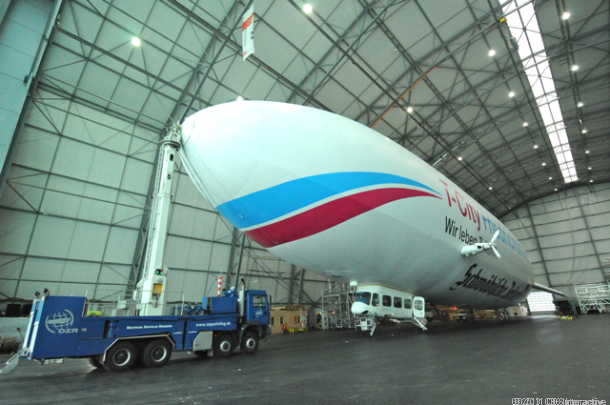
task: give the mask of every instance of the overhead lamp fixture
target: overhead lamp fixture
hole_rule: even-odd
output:
[[[515,96],[515,93],[512,91],[509,92],[509,97],[511,98]]]
[[[565,11],[562,15],[562,19],[565,20],[569,19],[571,15],[570,13],[566,11],[566,13]]]
[[[550,178],[549,176],[549,180],[552,180],[553,179],[552,175]]]
[[[585,150],[585,154],[589,154],[591,152],[589,150]]]
[[[303,11],[307,14],[311,13],[312,9],[312,6],[309,4],[305,4],[303,8]]]
[[[245,100],[243,98],[242,96],[238,96],[236,99],[237,102],[241,102]]]
[[[593,179],[592,180],[591,178],[590,183],[593,183]]]
[[[592,170],[592,167],[590,166],[589,165],[588,170]]]
[[[492,188],[490,185],[489,190],[493,190],[493,186]]]
[[[137,37],[133,37],[131,41],[132,45],[133,45],[137,47],[141,45],[141,42],[139,38]]]
[[[458,161],[462,161],[464,159],[460,156],[458,156],[457,159]]]
[[[491,49],[488,54],[491,58],[492,57],[496,54],[496,51],[492,49]]]
[[[553,190],[556,192],[559,190],[556,188]]]
[[[584,105],[584,103],[582,102],[578,102],[577,106],[579,107],[583,107]]]
[[[529,124],[527,122],[523,122],[523,127],[527,127]]]
[[[573,65],[571,68],[572,71],[577,71],[579,68],[579,66],[577,65]]]
[[[542,166],[546,166],[546,163],[544,162],[542,162]]]
[[[409,113],[412,113],[413,111],[413,109],[410,105],[407,109],[408,114]]]
[[[539,147],[537,144],[534,144],[533,148],[536,149],[540,148]]]
[[[582,134],[586,134],[587,133],[587,129],[585,129],[583,128],[581,132]]]

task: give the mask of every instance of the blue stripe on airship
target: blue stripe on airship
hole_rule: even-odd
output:
[[[277,218],[337,194],[364,187],[382,184],[401,184],[418,187],[428,190],[440,195],[438,192],[423,184],[413,180],[391,174],[368,172],[341,172],[318,175],[297,179],[232,200],[217,206],[216,209],[235,226],[240,229],[248,228]]]

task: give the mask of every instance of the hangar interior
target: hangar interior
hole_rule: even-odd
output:
[[[152,1],[66,0],[15,0],[2,2],[0,34],[0,163],[0,307],[29,300],[43,287],[57,295],[84,294],[99,299],[133,287],[141,275],[139,269],[143,258],[159,143],[172,124],[208,106],[245,99],[279,101],[331,111],[367,125],[413,152],[453,181],[506,224],[522,242],[536,268],[536,280],[574,296],[573,284],[607,282],[610,257],[610,164],[608,142],[610,67],[610,4],[606,1],[528,1],[468,0],[448,2],[373,0],[311,1],[269,1],[164,0]],[[178,160],[164,259],[169,270],[169,301],[195,301],[215,288],[219,274],[231,284],[243,276],[248,287],[267,290],[277,305],[300,304],[316,306],[329,280],[272,255],[228,224],[198,192]],[[256,52],[243,59],[241,27],[242,15],[253,5]]]

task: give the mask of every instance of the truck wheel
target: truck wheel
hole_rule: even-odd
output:
[[[136,361],[138,352],[136,348],[132,343],[126,342],[119,342],[112,347],[106,354],[106,359],[103,366],[105,370],[113,372],[125,371],[131,368]]]
[[[233,353],[235,346],[235,341],[233,337],[229,334],[223,334],[217,338],[214,347],[214,355],[218,357],[229,357]]]
[[[94,367],[97,368],[103,368],[103,365],[101,364],[99,356],[93,356],[88,359],[90,364]]]
[[[253,354],[257,351],[259,343],[259,337],[257,333],[253,332],[248,332],[244,334],[241,345],[241,352],[244,354]]]
[[[147,367],[159,367],[165,365],[170,359],[172,352],[172,346],[167,339],[156,339],[147,344],[143,351],[141,352],[140,359],[143,365]]]

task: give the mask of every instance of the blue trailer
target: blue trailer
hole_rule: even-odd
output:
[[[270,318],[268,297],[263,290],[241,290],[239,297],[235,294],[223,297],[204,298],[202,303],[203,315],[152,316],[116,316],[110,317],[86,316],[88,303],[85,297],[63,296],[44,296],[33,301],[28,328],[21,351],[8,361],[0,372],[6,373],[16,366],[20,356],[43,365],[62,362],[64,358],[88,358],[94,366],[111,371],[122,371],[130,369],[137,361],[148,367],[164,366],[169,360],[173,351],[190,351],[197,355],[229,357],[237,347],[243,354],[252,354],[257,351],[260,339],[266,336]]]

